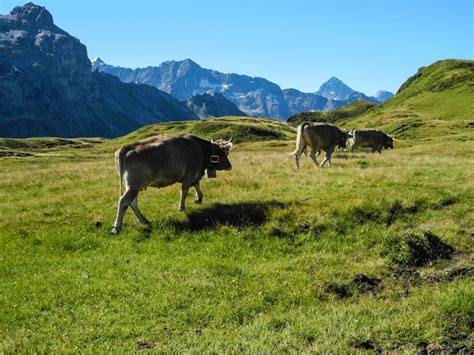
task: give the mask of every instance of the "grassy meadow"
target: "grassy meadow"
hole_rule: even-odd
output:
[[[315,168],[307,157],[298,171],[288,153],[294,150],[294,126],[270,120],[227,118],[204,121],[153,125],[115,140],[88,139],[72,140],[41,139],[25,140],[0,140],[0,263],[0,352],[131,352],[135,351],[184,352],[341,352],[370,351],[411,352],[429,350],[468,351],[473,349],[474,295],[473,279],[474,165],[472,134],[422,141],[403,139],[396,143],[396,149],[381,154],[335,152],[332,167]],[[217,179],[203,179],[204,203],[196,206],[190,190],[186,213],[177,212],[179,184],[161,190],[150,188],[138,195],[141,211],[153,222],[151,227],[140,226],[129,209],[120,235],[109,234],[115,216],[119,185],[112,154],[121,144],[159,133],[189,131],[205,138],[234,135],[235,146],[230,155],[233,171],[219,172]]]

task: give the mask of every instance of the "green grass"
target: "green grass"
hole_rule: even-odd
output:
[[[0,210],[0,352],[132,352],[149,345],[161,352],[353,352],[375,347],[392,352],[415,352],[430,347],[459,350],[473,345],[473,287],[472,278],[473,239],[474,157],[472,141],[430,140],[420,144],[415,140],[401,141],[396,149],[378,154],[335,152],[331,168],[315,169],[310,159],[304,159],[298,172],[288,155],[294,148],[294,128],[284,123],[268,120],[227,118],[203,121],[154,125],[114,140],[95,142],[78,150],[69,144],[38,149],[24,146],[29,142],[8,149],[35,155],[0,158]],[[234,170],[218,173],[217,179],[203,179],[204,204],[194,205],[189,195],[186,214],[177,212],[179,186],[148,190],[139,196],[142,211],[152,222],[152,228],[142,228],[128,210],[122,232],[117,236],[109,234],[115,215],[119,187],[112,154],[123,143],[158,133],[192,131],[206,138],[233,135],[237,142],[230,156]],[[424,266],[407,268],[396,265],[384,254],[388,242],[409,234],[421,235],[430,232],[454,249],[451,259],[434,259]],[[277,139],[262,140],[262,131],[279,132]],[[365,274],[375,285],[362,283],[357,274]]]

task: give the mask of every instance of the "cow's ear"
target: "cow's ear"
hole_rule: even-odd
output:
[[[214,143],[213,138],[211,136],[210,142],[213,143]]]

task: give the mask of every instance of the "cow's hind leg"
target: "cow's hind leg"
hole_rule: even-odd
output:
[[[192,186],[194,187],[196,193],[195,198],[195,203],[202,203],[203,198],[203,194],[200,188],[200,183],[198,182]]]
[[[131,202],[130,206],[132,210],[136,216],[139,222],[140,223],[146,225],[150,224],[150,223],[147,219],[141,212],[138,207],[138,196]]]
[[[304,152],[305,156],[306,154],[307,145],[305,144],[302,146],[298,147],[295,153],[295,163],[296,169],[299,169],[300,165],[300,160],[301,156]]]
[[[300,165],[301,152],[297,151],[295,154],[295,165],[296,169],[299,169]]]
[[[183,183],[181,188],[179,205],[178,207],[178,211],[184,211],[185,209],[185,200],[190,187],[190,185],[186,184]]]
[[[138,190],[133,190],[129,189],[123,194],[119,201],[118,206],[117,214],[116,218],[112,231],[114,234],[118,233],[121,227],[124,215],[128,207],[136,198],[138,194]]]

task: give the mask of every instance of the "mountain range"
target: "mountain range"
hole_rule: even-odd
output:
[[[379,103],[391,94],[382,92],[378,97],[370,97],[353,90],[336,78],[332,78],[316,93],[304,93],[294,89],[282,89],[276,84],[266,79],[231,73],[227,74],[203,68],[191,60],[165,62],[157,67],[130,69],[109,65],[98,59],[90,61],[85,47],[79,40],[55,25],[51,14],[43,7],[30,3],[16,7],[7,15],[0,15],[0,137],[56,136],[63,137],[93,136],[112,137],[124,134],[148,124],[167,121],[195,120],[211,116],[238,115],[263,116],[284,119],[299,111],[330,111],[361,98]]]
[[[378,96],[368,96],[351,88],[338,79],[333,77],[323,84],[316,93],[304,93],[295,89],[282,89],[276,84],[264,78],[247,76],[233,73],[227,74],[202,67],[190,59],[186,59],[182,61],[166,61],[157,66],[133,69],[107,64],[100,58],[93,58],[91,62],[94,71],[104,72],[118,76],[123,82],[131,82],[142,83],[154,86],[168,93],[181,100],[186,100],[195,95],[211,91],[221,93],[240,110],[250,116],[284,119],[298,112],[305,111],[331,111],[356,100],[362,99],[377,103],[382,102],[394,94],[387,92]]]
[[[198,119],[197,115],[190,111],[186,105],[172,96],[149,85],[125,84],[114,75],[92,71],[86,48],[80,41],[55,25],[51,14],[43,7],[29,3],[14,8],[9,15],[0,15],[0,136],[7,137],[52,136],[71,137],[84,136],[95,136],[112,137],[124,134],[144,125],[161,121]]]

